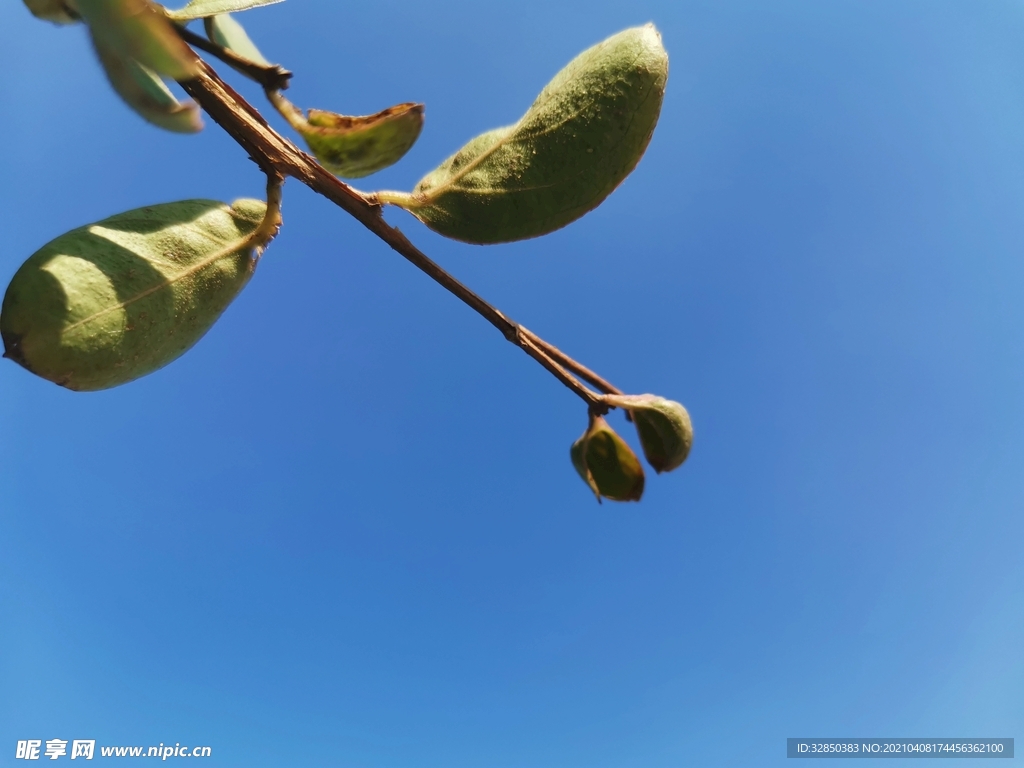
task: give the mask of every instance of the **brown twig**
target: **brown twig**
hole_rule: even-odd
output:
[[[176,26],[176,30],[181,38],[191,45],[213,55],[240,73],[259,84],[266,90],[275,91],[287,89],[293,73],[278,65],[263,65],[243,57],[231,50],[217,44],[208,39],[194,33],[182,26]]]
[[[621,393],[618,389],[550,344],[510,319],[444,270],[413,245],[400,230],[387,224],[382,215],[380,204],[350,187],[321,166],[316,160],[276,132],[256,109],[224,82],[204,61],[199,76],[180,84],[215,121],[244,148],[265,173],[294,178],[338,205],[405,258],[495,326],[506,338],[533,358],[588,404],[592,411],[603,413],[609,408],[600,395],[583,384],[574,373],[607,393]]]
[[[528,336],[533,342],[556,361],[567,369],[594,386],[599,390],[607,394],[620,395],[625,393],[588,368],[579,363],[555,347],[524,327],[520,326],[520,332]]]

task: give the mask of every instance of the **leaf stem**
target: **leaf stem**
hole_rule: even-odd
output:
[[[301,132],[309,127],[309,123],[303,112],[286,98],[277,90],[265,89],[265,94],[268,100],[276,110],[289,124],[295,130]]]
[[[413,245],[400,230],[389,225],[383,218],[381,202],[372,195],[364,195],[341,181],[311,157],[275,131],[256,109],[224,82],[206,62],[201,62],[199,77],[181,82],[182,86],[200,105],[250,156],[268,176],[268,184],[272,178],[292,177],[328,199],[351,215],[403,257],[479,314],[501,332],[504,337],[534,359],[585,402],[592,413],[605,413],[610,407],[601,395],[584,385],[577,375],[607,393],[619,391],[587,368],[509,318],[447,272]],[[272,195],[268,186],[268,203]]]
[[[257,252],[257,256],[261,255],[266,248],[279,232],[282,222],[282,217],[281,213],[283,178],[279,173],[267,173],[267,209],[263,219],[257,228],[250,236],[250,241]]]
[[[380,203],[394,205],[407,210],[419,206],[413,194],[399,191],[382,190],[371,193],[373,198]]]

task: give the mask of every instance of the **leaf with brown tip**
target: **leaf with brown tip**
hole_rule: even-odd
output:
[[[289,119],[293,126],[303,137],[312,152],[327,169],[344,178],[362,178],[390,166],[403,157],[417,140],[423,125],[424,105],[416,103],[403,103],[369,116],[348,116],[311,108],[305,118],[297,108]]]

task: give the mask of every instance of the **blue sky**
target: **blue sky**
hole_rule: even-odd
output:
[[[696,427],[694,454],[678,473],[653,477],[641,505],[596,504],[569,464],[568,449],[587,421],[581,402],[471,312],[329,204],[292,182],[285,187],[285,226],[247,289],[199,345],[171,366],[117,390],[71,394],[4,361],[0,375],[0,765],[12,764],[16,739],[94,738],[101,744],[208,744],[207,766],[586,768],[783,765],[786,736],[1024,736],[1024,478],[1024,4],[999,0],[713,1],[351,3],[295,0],[240,16],[265,53],[297,73],[288,95],[299,105],[362,115],[408,99],[427,103],[425,132],[406,159],[359,186],[405,190],[474,134],[515,121],[550,77],[579,51],[628,25],[656,22],[672,64],[661,123],[638,169],[598,211],[546,239],[482,248],[446,241],[397,210],[387,215],[432,257],[499,307],[629,391],[659,393],[685,403]],[[202,196],[228,200],[262,193],[261,174],[215,126],[188,138],[150,129],[111,94],[79,28],[51,28],[13,1],[0,6],[1,279],[62,231],[141,205]],[[262,109],[258,89],[231,78]]]

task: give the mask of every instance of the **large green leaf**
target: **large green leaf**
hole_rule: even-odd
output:
[[[183,9],[167,11],[170,18],[179,21],[184,21],[246,10],[253,8],[278,3],[284,0],[192,0]]]
[[[538,236],[563,227],[599,205],[634,168],[645,151],[659,117],[668,71],[668,58],[657,30],[651,25],[623,31],[580,54],[552,80],[517,124],[478,136],[418,183],[412,194],[380,192],[380,200],[404,207],[433,229],[448,237],[474,243],[496,243]]]
[[[73,390],[98,390],[125,383],[155,370],[177,358],[200,339],[247,283],[256,265],[251,238],[265,215],[266,203],[256,200],[238,200],[231,206],[211,200],[189,200],[133,210],[64,234],[34,253],[16,273],[4,296],[0,325],[6,356],[42,377]]]
[[[92,41],[98,57],[113,88],[132,109],[149,122],[170,131],[181,133],[193,133],[202,130],[202,122],[198,106],[193,101],[179,102],[156,73],[132,59],[125,58],[93,34]]]
[[[78,9],[95,36],[124,58],[134,60],[160,75],[176,80],[183,80],[195,77],[198,73],[198,58],[179,36],[165,15],[162,8],[149,0],[76,0]]]

